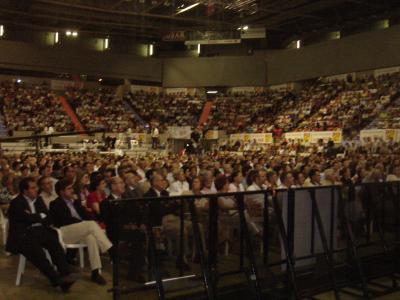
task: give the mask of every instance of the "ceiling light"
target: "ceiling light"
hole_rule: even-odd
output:
[[[205,93],[210,94],[216,94],[219,92],[215,90],[210,90]]]
[[[199,5],[200,3],[198,2],[193,4],[189,6],[187,6],[187,7],[180,10],[176,13],[176,15],[180,14],[189,10]]]
[[[79,36],[78,35],[78,32],[74,31],[73,33],[72,31],[72,36],[75,37]]]
[[[70,31],[66,31],[66,35],[69,36],[73,35],[72,34],[72,32]]]
[[[249,27],[247,25],[243,27],[243,30],[248,30]]]

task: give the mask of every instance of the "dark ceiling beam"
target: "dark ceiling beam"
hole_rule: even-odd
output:
[[[60,21],[64,21],[68,22],[69,26],[76,24],[85,25],[98,25],[108,27],[113,26],[116,28],[123,28],[132,30],[143,29],[159,29],[159,27],[153,25],[145,24],[131,24],[112,22],[96,21],[90,20],[86,20],[83,18],[78,19],[61,16],[29,12],[29,13],[18,11],[5,9],[0,7],[0,11],[3,15],[8,16],[17,16],[35,19],[44,21],[45,20]]]
[[[108,8],[108,9],[112,9],[111,10],[116,8],[118,7],[126,1],[127,0],[120,0],[116,2],[111,4]]]
[[[72,4],[66,1],[44,0],[36,0],[37,3],[45,3],[45,4],[58,6],[78,9],[89,11],[97,12],[106,13],[112,16],[118,15],[122,15],[144,17],[156,19],[174,20],[191,22],[197,24],[212,23],[210,24],[219,25],[232,26],[232,24],[227,22],[218,21],[214,20],[210,22],[209,20],[204,20],[204,18],[194,18],[180,17],[165,15],[137,12],[128,11],[114,10],[106,9],[92,6]]]
[[[279,23],[288,19],[294,17],[305,14],[309,15],[316,12],[334,7],[339,5],[349,0],[321,0],[323,1],[318,1],[310,3],[310,4],[299,7],[294,8],[285,12],[264,20],[260,20],[255,23],[266,26],[268,30],[268,26],[279,26]]]
[[[261,5],[259,8],[260,13],[258,13],[243,20],[250,24],[260,19],[266,18],[270,16],[284,14],[290,11],[293,16],[298,16],[313,19],[318,17],[308,14],[302,13],[298,13],[293,6],[294,3],[291,1],[280,1],[279,3],[275,2],[272,3],[268,3],[268,5]],[[296,2],[296,7],[306,4],[308,4],[310,0],[302,0],[302,2]]]

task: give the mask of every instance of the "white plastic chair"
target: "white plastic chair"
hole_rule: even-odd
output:
[[[2,210],[0,208],[0,224],[2,232],[3,244],[5,246],[7,241],[8,225],[8,220],[4,215]]]
[[[84,250],[87,246],[86,244],[80,243],[78,244],[64,244],[66,249],[78,249],[79,253],[79,264],[82,269],[85,267],[84,254]]]
[[[26,258],[24,255],[20,254],[19,257],[19,261],[17,269],[16,286],[20,286],[21,282],[22,276],[24,273],[26,266]],[[44,249],[47,259],[52,263],[51,257],[46,249]]]
[[[76,244],[65,244],[62,240],[61,230],[56,229],[58,234],[60,243],[64,249],[64,250],[69,249],[78,249],[79,253],[80,267],[84,269],[84,250],[87,246],[88,245],[82,243]],[[19,286],[21,282],[22,274],[23,276],[26,266],[26,257],[20,253],[19,260],[17,271],[16,286]],[[51,257],[49,253],[46,249],[44,249],[47,259],[52,263]]]

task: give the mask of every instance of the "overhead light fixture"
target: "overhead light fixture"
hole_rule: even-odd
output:
[[[17,79],[16,81],[17,83],[21,83],[23,81],[21,79]]]
[[[54,42],[56,45],[59,41],[59,34],[60,33],[56,32],[54,34]]]
[[[242,29],[244,30],[248,30],[249,28],[249,26],[245,25],[245,27],[244,25]]]
[[[78,35],[78,32],[74,31],[73,33],[72,31],[72,36],[75,37],[79,36]]]
[[[110,39],[106,38],[104,40],[104,50],[107,50],[109,47],[109,40]]]
[[[242,30],[242,27],[238,27],[237,29],[238,31]]]
[[[197,52],[200,56],[201,50],[201,44],[198,44],[197,47]]]
[[[216,94],[219,92],[215,90],[210,90],[205,93],[210,94]]]
[[[72,34],[72,32],[70,31],[66,31],[66,35],[69,36],[73,35]]]
[[[98,81],[101,82],[104,80],[101,78],[99,78]]]
[[[4,35],[4,25],[0,25],[0,37],[3,37]]]
[[[296,47],[298,50],[301,46],[301,40],[297,40],[296,43]]]
[[[154,52],[154,45],[153,44],[149,44],[148,53],[149,56],[153,56]]]
[[[185,12],[191,9],[192,9],[200,4],[200,2],[198,2],[193,4],[189,6],[188,6],[185,8],[179,10],[175,15],[177,15]]]

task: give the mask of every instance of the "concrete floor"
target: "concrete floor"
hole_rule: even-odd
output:
[[[87,266],[80,275],[80,278],[71,289],[70,293],[64,294],[50,286],[49,282],[29,263],[23,276],[21,286],[15,286],[16,273],[18,262],[18,256],[6,256],[0,247],[0,300],[60,300],[58,299],[67,300],[107,300],[112,299],[112,294],[106,291],[112,286],[111,265],[108,260],[104,260],[104,266],[103,275],[108,281],[108,286],[98,286],[90,281],[90,272]],[[155,290],[148,290],[150,291],[140,292],[123,296],[123,300],[128,299],[133,300],[137,299],[142,300],[148,300],[158,299]],[[391,294],[375,299],[384,300],[400,300],[400,292]],[[315,297],[315,299],[322,300],[335,300],[333,293],[329,292]],[[341,300],[351,300],[356,298],[345,294],[341,294]],[[130,287],[134,287],[133,283],[123,281],[122,284]],[[198,267],[194,266],[192,273],[200,274]],[[231,277],[228,282],[232,283],[236,280],[241,280],[237,278]],[[228,259],[224,262],[224,266],[232,266]],[[382,279],[381,283],[391,284],[388,279]],[[174,269],[172,263],[168,269],[170,270]],[[175,270],[172,275],[177,275]],[[232,297],[231,300],[237,300]],[[197,283],[201,287],[201,283]]]

